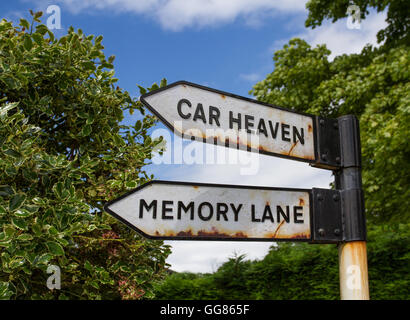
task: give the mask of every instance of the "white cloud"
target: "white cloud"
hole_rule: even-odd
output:
[[[186,27],[206,27],[219,25],[231,22],[239,18],[243,19],[246,24],[252,26],[259,26],[264,17],[287,12],[299,12],[305,10],[305,1],[301,0],[290,0],[286,1],[276,0],[169,0],[146,0],[142,1],[134,0],[56,0],[52,1],[42,0],[31,0],[43,6],[51,3],[60,5],[74,13],[84,13],[95,10],[109,10],[112,12],[129,12],[137,14],[143,14],[158,22],[165,29],[175,31],[179,31]]]
[[[290,39],[295,37],[303,39],[309,43],[313,47],[322,44],[326,44],[327,48],[331,51],[330,60],[333,60],[336,56],[344,54],[360,53],[365,45],[370,44],[378,47],[376,35],[379,30],[383,29],[387,26],[386,17],[386,12],[377,13],[373,10],[360,24],[360,29],[349,29],[347,25],[347,18],[338,21],[333,24],[331,21],[325,20],[320,27],[316,27],[315,29],[305,28],[304,23],[306,17],[300,19],[300,15],[296,14],[294,18],[290,18],[292,22],[285,26],[289,31],[293,30],[293,34],[285,39],[276,39],[268,49],[268,53],[272,56],[275,51],[282,49],[285,44],[287,44]]]
[[[247,81],[254,83],[257,81],[258,81],[262,80],[263,76],[261,74],[257,73],[249,73],[245,74],[240,74],[239,77],[244,80]]]
[[[340,20],[336,23],[326,22],[321,26],[315,29],[306,29],[306,31],[296,36],[304,39],[313,46],[320,44],[326,44],[328,49],[330,49],[332,53],[329,59],[333,60],[335,56],[345,54],[360,53],[363,48],[366,44],[371,44],[377,47],[377,40],[376,35],[379,30],[384,29],[387,25],[386,20],[386,12],[380,13],[373,12],[367,16],[366,19],[361,21],[361,29],[349,29],[346,23],[348,18]]]
[[[187,271],[205,273],[216,271],[220,266],[236,253],[237,254],[246,254],[246,259],[255,260],[260,260],[267,254],[269,249],[275,243],[271,242],[244,242],[222,241],[165,241],[172,246],[172,253],[166,261],[171,265],[171,270],[179,272]]]

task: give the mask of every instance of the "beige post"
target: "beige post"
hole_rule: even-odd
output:
[[[339,246],[339,265],[340,287],[341,300],[369,300],[368,272],[366,242],[364,241],[352,241],[354,242],[341,243]]]

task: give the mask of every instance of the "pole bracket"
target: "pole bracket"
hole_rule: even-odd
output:
[[[335,243],[357,241],[366,241],[363,193],[361,189],[335,190],[316,188],[312,188],[312,210],[313,212],[311,225],[312,235],[311,243]]]
[[[319,116],[315,116],[315,125],[317,129],[316,131],[317,133],[315,137],[316,151],[316,157],[317,161],[310,166],[326,169],[334,170],[340,168],[342,164],[341,150],[339,132],[339,124],[338,119],[327,118]]]
[[[327,189],[313,188],[312,191],[312,210],[313,212],[311,225],[312,235],[312,243],[337,243],[343,241],[343,230],[341,196],[340,191]]]

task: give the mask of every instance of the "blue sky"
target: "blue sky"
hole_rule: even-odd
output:
[[[163,26],[157,18],[146,13],[137,13],[130,9],[121,9],[120,5],[131,1],[112,1],[120,4],[99,9],[92,5],[93,1],[80,1],[91,4],[81,10],[75,10],[76,1],[21,1],[0,2],[1,14],[16,21],[22,16],[29,18],[28,9],[42,10],[47,19],[46,9],[49,4],[60,5],[62,30],[54,30],[57,35],[64,34],[69,26],[80,28],[87,34],[104,35],[105,56],[116,55],[115,70],[121,87],[127,90],[132,94],[137,95],[136,83],[147,87],[165,77],[169,83],[183,79],[217,88],[226,91],[246,96],[254,83],[272,71],[272,48],[277,40],[290,39],[295,33],[304,29],[304,20],[306,13],[302,10],[288,10],[284,11],[274,10],[268,14],[261,12],[256,14],[261,20],[249,21],[256,18],[239,12],[231,18],[206,25],[190,24],[182,26],[176,30],[167,26]]]
[[[166,77],[169,83],[180,80],[186,80],[247,97],[252,86],[273,71],[272,53],[293,37],[301,37],[313,45],[325,43],[332,52],[331,60],[338,54],[359,52],[368,43],[376,44],[375,34],[385,25],[385,13],[377,14],[373,12],[362,22],[360,30],[347,28],[345,19],[335,24],[325,22],[322,27],[312,30],[304,28],[304,22],[307,15],[304,0],[189,0],[16,0],[0,2],[1,17],[16,22],[22,17],[29,19],[29,9],[44,11],[44,23],[50,15],[46,13],[48,5],[58,5],[61,11],[61,29],[53,30],[57,36],[65,34],[69,26],[82,29],[85,34],[103,35],[106,56],[115,55],[114,67],[119,86],[130,92],[132,96],[140,96],[136,83],[146,88]],[[160,164],[161,159],[149,166],[149,172],[154,174],[156,179],[171,180],[303,188],[322,187],[327,188],[332,179],[329,171],[311,168],[307,164],[260,155],[256,160],[245,154],[249,161],[244,164]],[[168,260],[174,270],[181,271],[208,272],[214,270],[234,252],[247,254],[250,259],[262,258],[269,248],[269,243],[261,243],[169,241],[173,248],[173,253]],[[168,152],[183,152],[189,148],[205,148],[199,143],[181,141],[168,132],[167,144]],[[257,162],[257,171],[251,175],[242,175],[240,170],[253,164]],[[125,123],[133,123],[139,116],[135,115],[125,117]]]

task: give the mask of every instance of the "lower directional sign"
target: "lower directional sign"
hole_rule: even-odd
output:
[[[298,241],[311,241],[311,190],[262,187],[179,182],[157,181],[152,181],[143,185],[121,197],[106,204],[103,208],[109,213],[146,237],[158,239],[201,240],[242,240],[275,241],[279,240]]]

